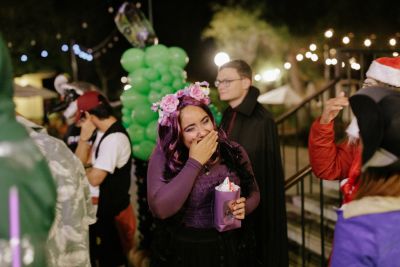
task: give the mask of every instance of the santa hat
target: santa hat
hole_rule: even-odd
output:
[[[366,77],[371,78],[383,83],[396,87],[400,87],[400,57],[382,57],[374,60],[371,64],[366,74]]]

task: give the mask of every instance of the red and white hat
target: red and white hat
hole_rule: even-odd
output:
[[[382,57],[374,60],[371,64],[366,74],[366,77],[371,78],[389,85],[397,87],[400,87],[400,57]]]

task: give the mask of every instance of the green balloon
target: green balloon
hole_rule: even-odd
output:
[[[147,94],[150,89],[150,84],[148,80],[143,76],[145,75],[140,75],[137,73],[131,73],[127,76],[129,77],[129,81],[132,86],[133,89],[143,94]]]
[[[148,102],[148,104],[143,104],[137,105],[134,109],[132,113],[132,118],[140,124],[144,126],[145,126],[150,122],[154,120],[158,117],[158,114],[155,112],[151,110],[151,106]]]
[[[170,63],[173,65],[176,65],[182,68],[186,66],[189,60],[189,59],[186,53],[182,48],[178,47],[170,47],[169,50]]]
[[[162,87],[164,86],[162,82],[160,81],[155,81],[150,83],[150,87],[152,91],[156,91],[161,92]]]
[[[148,100],[150,103],[154,103],[160,101],[163,96],[164,95],[160,92],[154,91],[150,91],[148,96]]]
[[[132,141],[132,143],[137,144],[143,141],[143,140],[145,136],[145,127],[142,126],[136,123],[131,123],[127,129],[127,131]]]
[[[176,90],[178,90],[184,88],[184,81],[181,79],[178,78],[174,80],[172,84],[172,87]]]
[[[127,72],[131,72],[139,68],[144,66],[144,57],[145,53],[142,49],[136,48],[131,48],[127,50],[123,53],[123,54],[120,61],[122,66]]]
[[[134,156],[140,159],[145,161],[148,160],[148,159],[152,152],[155,146],[155,142],[145,140],[140,143],[141,144],[133,145],[132,147],[132,151]]]
[[[156,140],[158,133],[157,128],[158,130],[158,121],[157,120],[150,122],[147,126],[145,132],[146,139],[154,141]]]
[[[122,102],[124,108],[130,109],[131,110],[137,106],[141,104],[149,104],[146,96],[137,92],[131,88],[130,90],[124,91],[120,98]]]
[[[174,93],[174,89],[170,86],[166,86],[168,85],[164,86],[163,87],[161,90],[161,95],[163,96],[165,95]]]
[[[160,79],[163,84],[167,85],[172,84],[173,80],[173,76],[169,74],[166,73],[161,75],[161,79]]]
[[[155,45],[147,47],[145,51],[145,55],[144,59],[147,66],[152,66],[157,63],[159,63],[168,64],[170,60],[169,51],[167,47],[161,44],[157,44],[159,45]]]
[[[167,64],[161,63],[158,63],[154,64],[153,68],[155,68],[161,75],[166,74],[170,74],[169,68]]]
[[[152,68],[146,68],[145,72],[143,74],[146,79],[150,81],[155,81],[159,79],[160,78],[160,74],[159,73],[156,69]]]
[[[130,108],[126,108],[128,107],[123,106],[121,110],[122,115],[126,116],[130,116],[130,115],[132,111],[132,109]]]
[[[121,119],[124,124],[128,126],[132,123],[132,119],[130,115],[123,115]]]
[[[179,78],[183,79],[185,76],[185,71],[180,67],[175,65],[171,65],[169,68],[169,72],[175,77],[173,78]]]

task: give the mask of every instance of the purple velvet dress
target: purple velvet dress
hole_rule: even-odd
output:
[[[194,159],[189,158],[181,172],[168,183],[163,180],[163,171],[165,164],[165,157],[160,147],[157,147],[154,152],[150,160],[148,170],[148,200],[150,209],[155,217],[162,219],[167,218],[175,214],[184,206],[183,224],[188,227],[208,229],[206,228],[213,228],[213,210],[214,188],[221,183],[228,176],[236,184],[240,186],[240,181],[236,174],[229,171],[225,165],[218,163],[214,164],[207,169]],[[251,213],[257,206],[259,202],[259,192],[257,187],[246,200],[246,214]],[[243,161],[247,163],[246,167],[252,173],[250,162],[245,151],[241,147]]]
[[[214,187],[222,183],[227,176],[236,184],[240,185],[240,180],[235,173],[228,170],[227,166],[219,163],[206,167],[190,157],[180,172],[168,182],[164,180],[163,173],[165,166],[165,157],[160,147],[157,147],[153,153],[149,162],[147,178],[148,186],[148,201],[151,212],[157,218],[152,245],[152,251],[151,266],[164,267],[234,267],[245,266],[252,267],[256,265],[251,262],[256,258],[253,254],[255,250],[255,239],[252,227],[243,226],[240,228],[219,233],[215,228],[213,222]],[[260,196],[256,182],[253,174],[254,185],[246,200],[246,214],[252,212],[258,205]],[[246,162],[246,169],[252,174],[251,165],[245,151],[238,145],[242,158],[242,162]],[[177,214],[179,219],[175,220]]]

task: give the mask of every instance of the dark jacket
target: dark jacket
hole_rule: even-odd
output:
[[[233,109],[229,107],[224,111],[221,126],[227,133],[229,138],[243,146],[248,153],[260,191],[260,204],[253,214],[249,216],[255,225],[257,244],[257,254],[263,266],[270,267],[275,267],[288,266],[287,229],[284,184],[284,178],[280,153],[280,145],[276,126],[272,114],[256,101],[260,93],[258,89],[254,87],[250,87],[249,91],[242,103]]]

